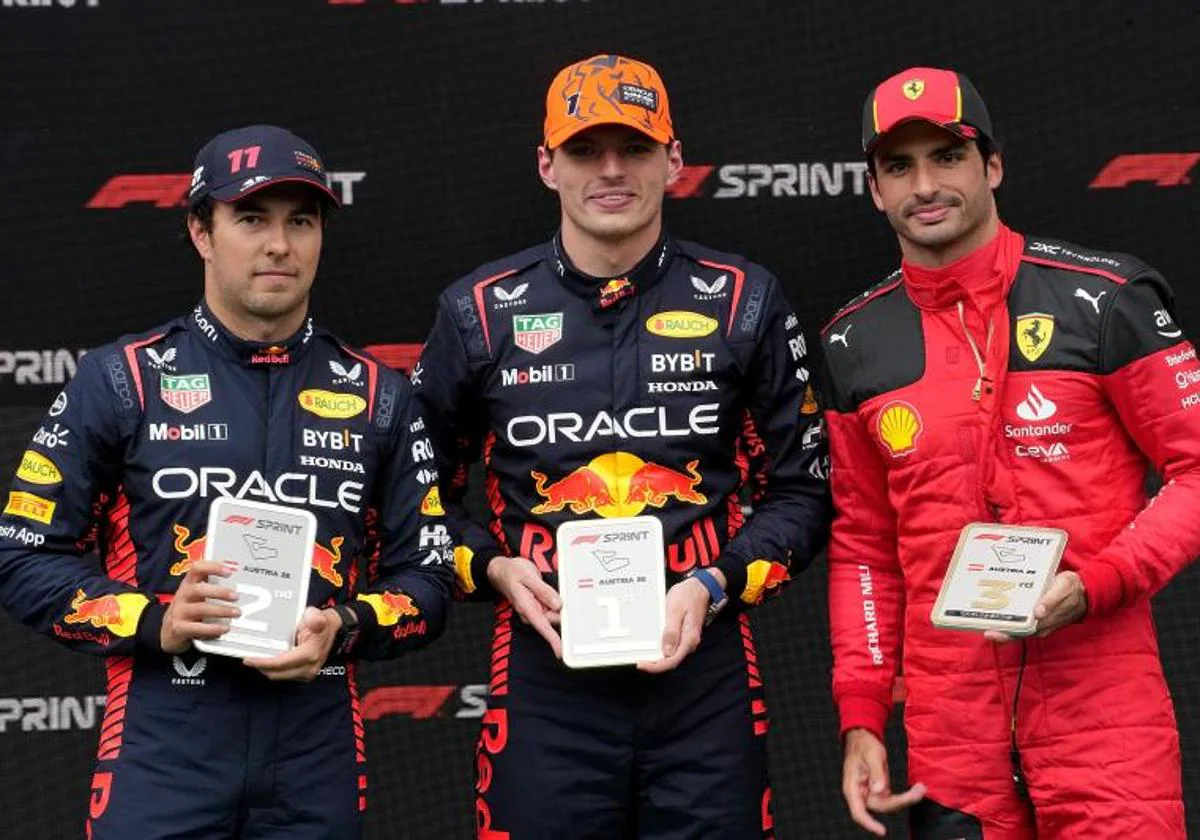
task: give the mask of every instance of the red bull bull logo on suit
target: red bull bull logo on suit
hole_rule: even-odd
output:
[[[597,457],[557,481],[549,482],[547,475],[531,470],[536,492],[545,500],[531,509],[534,514],[554,513],[569,508],[574,515],[595,513],[603,517],[634,516],[641,514],[646,507],[663,508],[670,500],[699,505],[707,504],[707,497],[696,489],[702,482],[697,460],[690,461],[681,472],[640,458],[628,452],[614,452]]]

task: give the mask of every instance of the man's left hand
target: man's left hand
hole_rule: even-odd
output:
[[[309,606],[304,610],[296,637],[296,645],[292,650],[274,657],[264,658],[248,658],[242,661],[247,665],[257,669],[271,680],[309,682],[313,680],[324,665],[337,632],[343,623],[335,610],[324,610]]]
[[[1037,637],[1044,637],[1063,627],[1083,619],[1087,611],[1087,600],[1085,588],[1079,575],[1073,571],[1065,571],[1057,574],[1046,592],[1034,607],[1034,614],[1038,622]],[[996,631],[988,631],[984,634],[986,639],[995,642],[1008,642],[1020,638]]]
[[[698,647],[711,599],[707,589],[699,580],[689,578],[674,584],[667,593],[665,624],[663,638],[663,658],[638,664],[638,669],[648,673],[662,673],[673,669]],[[717,570],[712,571],[724,587],[724,576]]]

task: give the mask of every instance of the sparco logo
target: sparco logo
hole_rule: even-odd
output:
[[[256,498],[276,503],[288,503],[324,508],[341,508],[352,513],[360,513],[364,484],[354,481],[343,481],[338,485],[334,499],[322,498],[319,493],[319,481],[316,475],[300,473],[283,473],[269,483],[259,471],[253,471],[243,481],[233,469],[222,467],[201,467],[197,469],[186,467],[171,467],[158,470],[152,475],[152,487],[158,498],[169,499],[220,496],[238,498]]]
[[[12,376],[15,385],[63,384],[76,374],[78,359],[82,358],[86,351],[80,350],[75,352],[65,349],[49,349],[47,350],[0,350],[0,379],[6,376]]]
[[[223,441],[228,439],[228,429],[227,424],[219,423],[204,423],[175,425],[164,423],[151,423],[149,427],[149,440],[154,441]]]
[[[841,162],[761,163],[731,163],[720,166],[704,165],[684,167],[684,173],[668,190],[668,195],[675,198],[711,197],[719,199],[742,198],[800,198],[830,196],[838,196],[844,194],[863,195],[866,191],[867,163],[860,161]],[[709,184],[714,168],[717,173],[718,187],[713,192]]]
[[[510,420],[506,428],[506,435],[511,445],[520,447],[557,443],[561,441],[589,442],[597,438],[614,437],[623,439],[636,438],[679,437],[691,435],[715,435],[719,433],[719,404],[702,404],[693,407],[687,416],[686,425],[678,425],[680,421],[669,419],[667,407],[639,407],[614,415],[602,410],[589,420],[578,414],[569,412],[551,414],[544,416],[519,416]]]
[[[128,410],[134,407],[134,401],[125,367],[119,355],[115,353],[105,359],[106,371],[115,393],[123,409]]]
[[[537,365],[524,368],[510,368],[501,370],[501,379],[503,386],[510,386],[545,383],[574,381],[574,364]]]

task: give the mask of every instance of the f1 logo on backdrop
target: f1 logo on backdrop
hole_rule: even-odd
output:
[[[1108,161],[1089,184],[1089,188],[1123,188],[1135,183],[1151,183],[1159,187],[1190,185],[1192,181],[1188,174],[1200,160],[1200,152],[1121,154]]]
[[[806,198],[847,195],[863,196],[867,189],[867,164],[863,161],[839,162],[733,163],[721,165],[685,165],[677,180],[665,190],[668,196],[674,198]],[[712,176],[716,172],[715,184]]]
[[[418,720],[451,716],[457,719],[481,719],[486,709],[487,684],[467,684],[462,686],[450,685],[384,685],[373,688],[365,692],[362,698],[361,713],[364,720],[375,721],[391,716],[400,716]],[[456,701],[449,702],[456,695]]]
[[[191,174],[172,173],[168,174],[119,174],[112,177],[89,199],[85,206],[89,209],[118,209],[134,203],[149,203],[161,208],[178,208],[184,206],[192,178]],[[354,204],[354,186],[366,179],[366,171],[327,172],[330,188],[337,193],[343,205]]]

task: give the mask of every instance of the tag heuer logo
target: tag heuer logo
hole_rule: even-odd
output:
[[[516,346],[534,354],[540,353],[561,340],[563,316],[561,312],[530,315],[513,315],[514,342]]]
[[[164,403],[180,412],[189,413],[210,402],[212,398],[208,374],[189,374],[174,376],[163,373],[160,378],[160,396]]]

